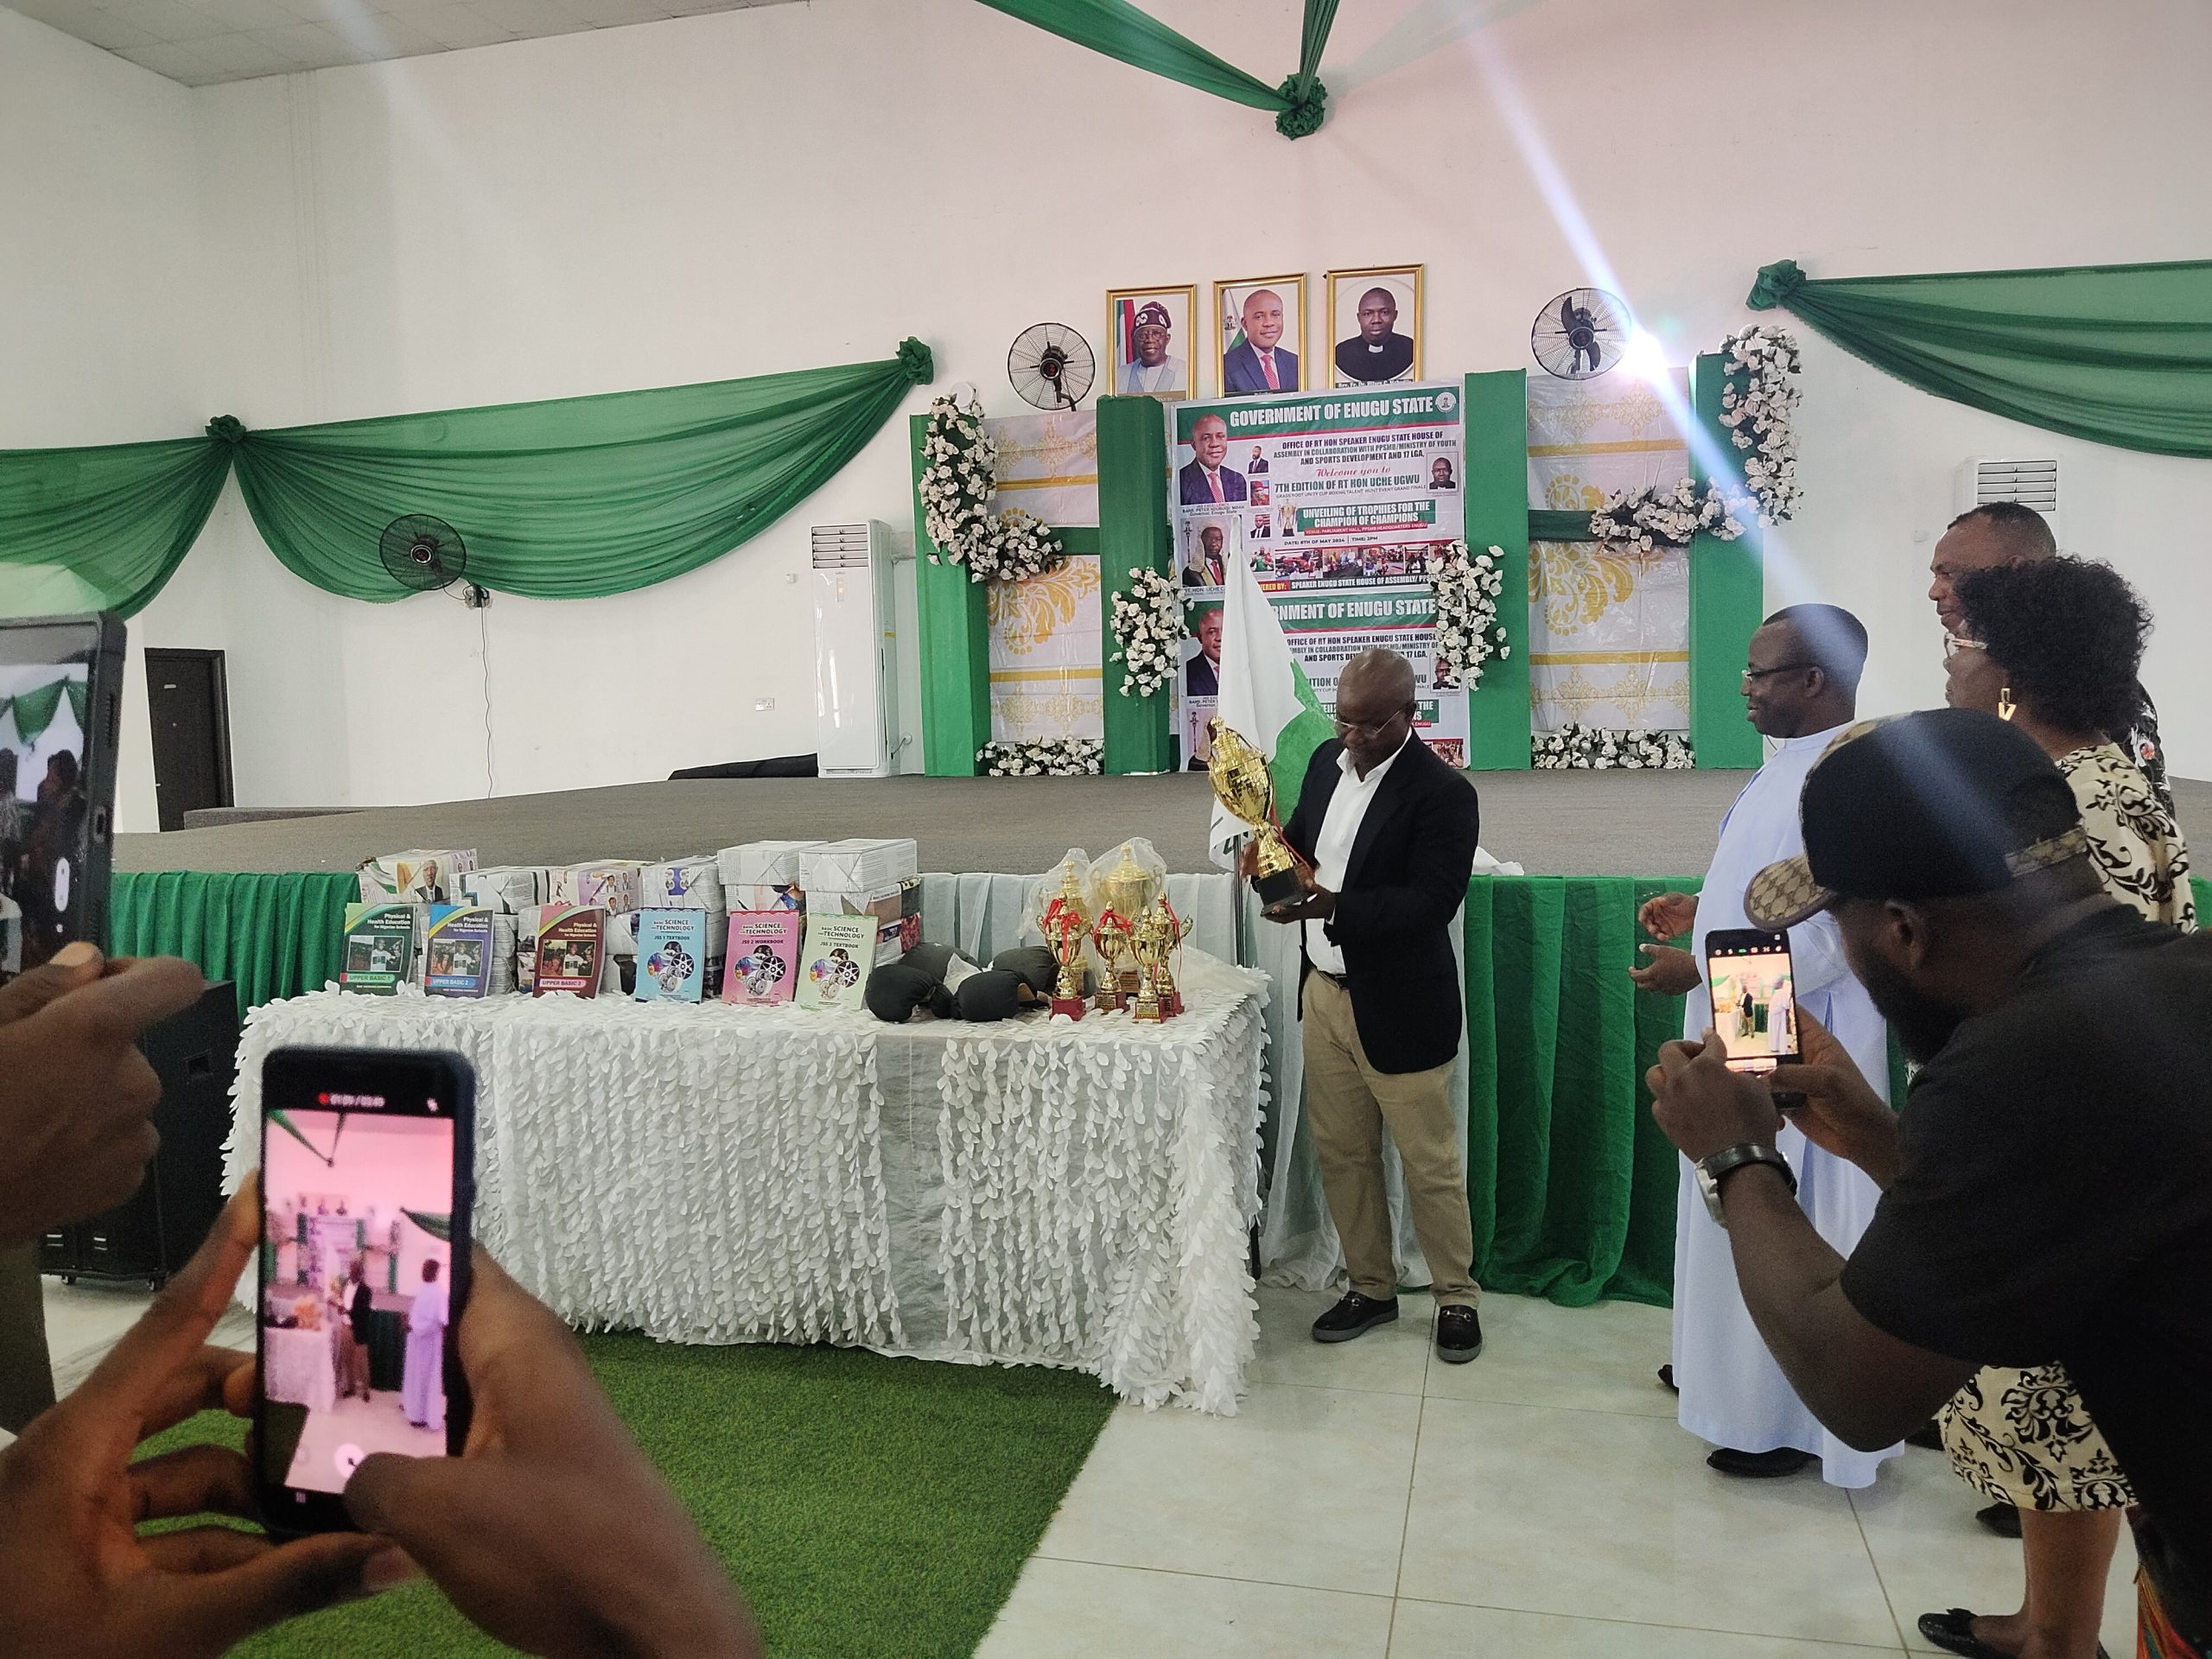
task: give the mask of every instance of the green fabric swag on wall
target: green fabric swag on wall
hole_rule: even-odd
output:
[[[0,614],[105,608],[132,615],[158,593],[201,530],[232,465],[257,529],[281,562],[307,582],[346,597],[385,603],[408,595],[384,570],[378,550],[383,527],[404,512],[428,512],[454,524],[468,550],[467,577],[491,589],[541,598],[591,598],[642,588],[697,569],[747,541],[842,469],[934,369],[929,348],[911,338],[887,360],[715,383],[256,432],[224,416],[200,439],[93,448],[0,452]]]
[[[1338,0],[1305,0],[1299,70],[1274,88],[1224,60],[1125,0],[981,0],[982,3],[1120,61],[1241,105],[1275,111],[1277,130],[1293,140],[1318,130],[1325,118],[1326,92],[1316,72],[1337,12]]]
[[[79,733],[86,729],[88,692],[84,681],[58,680],[0,699],[0,718],[11,718],[18,737],[26,745],[35,746],[51,726],[65,695]]]
[[[1834,344],[1920,390],[2044,429],[2133,450],[2212,458],[2212,261],[1815,280],[1785,259],[1762,268],[1746,302],[1755,310],[1782,307]]]

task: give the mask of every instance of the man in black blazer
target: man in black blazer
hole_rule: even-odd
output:
[[[1301,1000],[1307,1116],[1330,1211],[1344,1247],[1351,1289],[1312,1327],[1316,1341],[1343,1342],[1397,1318],[1396,1265],[1381,1158],[1385,1122],[1401,1154],[1415,1230],[1432,1275],[1437,1357],[1450,1363],[1472,1360],[1482,1346],[1461,1141],[1448,1093],[1464,1021],[1464,992],[1449,931],[1464,901],[1478,840],[1478,798],[1467,779],[1412,734],[1417,687],[1411,664],[1394,652],[1370,649],[1345,666],[1337,685],[1337,740],[1314,753],[1285,837],[1308,865],[1306,897],[1267,915],[1303,925]]]

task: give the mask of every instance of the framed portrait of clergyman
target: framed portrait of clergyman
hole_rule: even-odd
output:
[[[1329,271],[1326,276],[1332,347],[1329,385],[1333,387],[1419,379],[1422,372],[1422,291],[1424,266],[1417,264],[1402,267],[1379,267]]]
[[[1107,336],[1112,370],[1111,391],[1118,395],[1147,394],[1173,401],[1194,397],[1197,388],[1192,365],[1196,359],[1197,286],[1192,285],[1113,289],[1108,295],[1109,318]]]
[[[1224,397],[1313,390],[1314,380],[1305,361],[1306,276],[1296,275],[1216,282],[1214,289],[1220,396]]]

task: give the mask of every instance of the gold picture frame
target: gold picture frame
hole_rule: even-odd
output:
[[[1109,393],[1118,395],[1151,395],[1170,402],[1197,397],[1199,349],[1205,337],[1198,308],[1197,283],[1112,289],[1107,292],[1109,322],[1105,337]],[[1180,385],[1173,390],[1133,386],[1124,389],[1124,371],[1138,366],[1124,359],[1122,307],[1128,305],[1132,318],[1147,303],[1160,303],[1171,317],[1167,360],[1175,359],[1177,344],[1180,342],[1183,372]]]
[[[1332,388],[1421,379],[1426,321],[1423,314],[1425,265],[1416,265],[1366,267],[1332,270],[1326,273],[1328,384]],[[1397,306],[1379,354],[1367,353],[1357,313],[1359,301],[1376,287],[1389,292]],[[1366,366],[1365,359],[1376,354],[1375,368],[1393,367],[1393,372],[1356,373],[1345,368],[1344,360],[1347,347],[1362,348],[1351,359],[1357,366]],[[1410,347],[1410,360],[1402,367],[1395,366],[1401,353],[1389,345],[1393,338],[1404,340]],[[1410,308],[1410,331],[1406,326]]]
[[[1315,390],[1308,338],[1307,277],[1301,273],[1240,279],[1222,279],[1212,283],[1213,360],[1218,378],[1217,395],[1222,397],[1268,394],[1270,391],[1302,391]],[[1293,383],[1269,389],[1262,378],[1256,359],[1243,339],[1242,318],[1246,303],[1260,290],[1272,290],[1283,302],[1285,314],[1274,349],[1281,378],[1281,355],[1287,348],[1294,359]],[[1232,368],[1230,359],[1232,349],[1244,354]],[[1232,334],[1238,342],[1232,348]]]

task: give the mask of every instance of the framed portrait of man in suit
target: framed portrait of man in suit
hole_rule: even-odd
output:
[[[1147,394],[1169,400],[1189,398],[1198,393],[1194,369],[1199,353],[1196,284],[1180,286],[1122,289],[1109,291],[1108,355],[1110,365],[1109,391],[1117,395]]]
[[[1296,275],[1216,282],[1214,288],[1220,395],[1224,397],[1313,390],[1315,383],[1305,359],[1306,276]]]
[[[1328,386],[1338,387],[1420,379],[1422,371],[1422,291],[1423,265],[1331,270],[1326,276],[1331,346]]]

